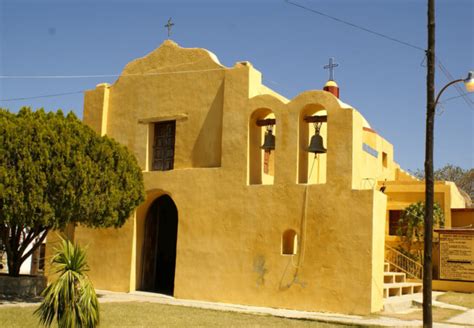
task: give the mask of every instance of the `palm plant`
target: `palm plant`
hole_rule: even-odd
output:
[[[91,328],[96,327],[99,323],[99,306],[96,294],[91,282],[85,272],[89,270],[86,260],[86,252],[77,245],[73,245],[69,240],[61,240],[61,244],[52,259],[52,265],[58,278],[48,286],[43,293],[44,299],[40,306],[34,313],[39,316],[40,323],[47,327],[50,327],[55,317],[59,328],[69,328],[80,327]]]

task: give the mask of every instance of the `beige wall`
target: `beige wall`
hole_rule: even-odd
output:
[[[468,293],[474,293],[474,283],[470,282],[457,281],[435,280],[433,280],[432,285],[433,290],[440,291],[452,291]]]
[[[178,208],[178,234],[175,282],[175,297],[307,310],[365,314],[382,309],[383,252],[387,196],[362,181],[395,176],[392,145],[377,136],[367,135],[363,128],[366,122],[356,110],[340,102],[330,93],[323,91],[307,91],[288,101],[261,84],[261,74],[245,61],[226,69],[205,49],[184,49],[167,40],[162,46],[145,57],[129,63],[121,76],[113,86],[100,86],[86,93],[84,121],[100,133],[106,133],[131,149],[136,156],[143,170],[147,199],[137,210],[135,215],[122,229],[93,230],[76,228],[76,241],[89,246],[90,274],[97,288],[126,291],[140,287],[145,217],[151,202],[162,194],[169,194]],[[175,169],[170,171],[149,171],[150,123],[171,119],[176,120]],[[314,113],[323,109],[329,118],[323,132],[328,150],[318,172],[318,180],[306,185],[303,171],[308,171],[308,158],[305,152],[309,135],[301,119],[303,113]],[[274,162],[274,177],[271,185],[265,185],[257,164],[261,162],[261,135],[255,129],[253,120],[270,111],[276,119],[276,149],[272,154]],[[281,236],[287,228],[298,232],[299,248],[296,256],[281,255]],[[388,152],[388,168],[383,167],[382,159],[369,160],[362,148],[363,142],[372,142],[375,149]],[[188,73],[169,74],[177,71]]]

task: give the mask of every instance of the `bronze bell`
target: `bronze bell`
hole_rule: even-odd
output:
[[[271,151],[275,149],[275,137],[272,133],[272,130],[268,129],[265,134],[263,146],[262,144],[261,149],[265,150],[266,151]]]
[[[317,154],[320,154],[328,152],[327,151],[324,147],[323,143],[323,139],[321,135],[317,132],[316,133],[316,134],[312,136],[309,147],[308,147],[307,151],[310,152]]]

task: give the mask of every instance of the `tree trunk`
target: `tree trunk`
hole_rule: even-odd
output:
[[[37,247],[39,248],[36,248],[31,256],[31,267],[30,274],[33,275],[37,275],[39,270],[40,252],[40,248],[42,247]]]
[[[8,275],[14,277],[18,277],[20,274],[20,269],[23,262],[37,250],[46,238],[48,231],[48,229],[38,227],[34,229],[28,229],[28,233],[25,233],[26,239],[20,238],[19,229],[25,229],[22,227],[2,227],[1,231],[0,231],[5,244],[7,257]],[[26,251],[28,245],[32,245],[30,250]]]
[[[7,255],[8,261],[7,259],[8,267],[8,275],[14,277],[18,277],[20,273],[21,264],[24,262],[20,262],[21,259],[17,256],[14,255],[13,252],[8,252],[7,250]]]

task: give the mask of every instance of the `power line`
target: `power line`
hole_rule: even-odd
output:
[[[26,75],[22,76],[18,75],[0,75],[0,79],[72,79],[95,78],[104,78],[121,77],[142,76],[146,76],[169,75],[178,74],[193,73],[215,71],[220,71],[228,69],[224,67],[222,68],[209,69],[197,70],[186,70],[182,71],[162,72],[146,73],[124,74],[112,74],[90,75]],[[87,90],[81,90],[79,91],[53,94],[49,94],[27,97],[12,98],[4,99],[0,99],[1,102],[5,102],[14,101],[34,99],[55,97],[76,94],[82,93]]]
[[[439,102],[440,103],[444,103],[448,101],[462,97],[468,96],[467,97],[469,98],[467,99],[471,99],[468,97],[469,95],[468,93],[464,93],[460,95],[447,98]]]
[[[209,69],[197,70],[187,70],[181,71],[163,72],[145,73],[123,74],[114,74],[92,75],[0,75],[0,79],[72,79],[95,78],[107,78],[120,77],[143,76],[171,75],[176,74],[196,73],[214,71],[220,71],[228,69],[224,67],[222,68]]]
[[[0,79],[71,79],[92,78],[106,78],[117,77],[121,75],[115,74],[108,74],[106,75],[0,75]]]
[[[168,72],[145,73],[127,74],[111,74],[89,75],[27,75],[23,76],[15,75],[0,75],[0,79],[73,79],[96,78],[109,78],[133,76],[147,76],[166,75],[190,73],[224,70],[227,68],[218,68],[214,69],[196,70],[191,70]],[[400,44],[425,52],[427,51],[420,47],[375,31],[335,17],[316,10],[288,0],[284,1],[289,4],[336,21],[343,24],[353,27]],[[15,98],[1,99],[2,102],[45,98],[77,94],[85,92],[85,90],[54,94]],[[474,108],[474,102],[464,93],[459,85],[454,85],[459,95],[454,97],[449,98],[443,101],[443,103],[456,98],[462,97],[469,107]],[[437,58],[438,66],[448,80],[454,80],[454,78],[443,64]],[[270,81],[275,84],[277,83]]]
[[[285,0],[285,2],[291,5],[298,7],[316,14],[320,15],[338,22],[358,29],[372,34],[389,40],[421,51],[426,52],[426,50],[420,47],[398,39],[392,37],[375,31],[358,25],[338,18],[319,11],[288,0]]]
[[[454,84],[454,86],[460,98],[461,96],[463,99],[466,103],[471,109],[474,109],[474,103],[463,91],[459,84]],[[444,74],[448,81],[452,81],[455,80],[455,79],[449,71],[443,64],[440,59],[436,58],[436,60],[441,71]]]
[[[404,41],[397,39],[387,35],[361,26],[341,19],[311,8],[302,5],[298,3],[293,2],[289,0],[284,1],[289,4],[311,12],[338,22],[355,28],[389,40],[424,52],[426,55],[426,50],[422,48]],[[461,87],[457,84],[454,84],[455,87],[459,96],[450,98],[451,99],[462,97],[468,106],[472,109],[474,109],[474,103],[463,91]],[[441,71],[447,78],[450,82],[455,79],[453,77],[448,70],[441,62],[437,57],[438,66]],[[420,66],[423,66],[424,59]]]
[[[34,96],[27,97],[15,98],[0,99],[0,102],[16,101],[43,98],[57,97],[62,96],[70,95],[83,93],[87,91],[88,90],[82,90],[78,91],[74,91],[70,92],[53,94],[49,94]],[[445,99],[438,103],[443,104],[447,102],[457,98],[469,96],[469,94],[465,93],[463,93],[463,94]],[[271,81],[269,82],[271,82],[280,86],[282,86],[281,85],[275,82]],[[470,101],[470,98],[466,98],[469,99]]]
[[[69,92],[64,93],[50,94],[34,96],[27,97],[13,98],[4,99],[0,99],[0,101],[5,102],[14,101],[25,100],[42,98],[46,98],[63,96],[67,95],[78,94],[85,92],[87,90],[83,90],[79,91]]]

